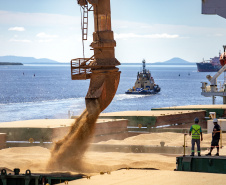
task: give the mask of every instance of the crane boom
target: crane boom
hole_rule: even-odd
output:
[[[226,69],[226,65],[225,65],[212,77],[209,75],[207,75],[207,79],[210,81],[211,85],[217,85],[217,79]]]

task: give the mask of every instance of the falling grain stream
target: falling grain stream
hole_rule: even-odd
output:
[[[82,171],[84,167],[82,164],[82,158],[89,145],[95,130],[95,124],[98,117],[101,111],[100,106],[98,99],[94,99],[91,101],[89,101],[89,105],[80,116],[76,119],[69,132],[64,138],[56,143],[51,152],[51,157],[47,165],[47,169],[50,170],[54,171],[61,170]]]

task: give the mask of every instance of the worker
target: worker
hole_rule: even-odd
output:
[[[212,149],[213,150],[216,146],[217,150],[217,154],[216,152],[215,156],[219,156],[219,146],[220,134],[221,128],[218,124],[218,120],[215,118],[214,117],[213,122],[214,126],[212,134],[212,140],[211,144],[210,151],[207,155],[206,153],[206,156],[211,156]]]
[[[192,135],[191,145],[192,143],[191,155],[189,156],[194,156],[194,152],[195,144],[195,142],[197,146],[197,150],[198,156],[201,156],[200,145],[200,134],[201,136],[201,142],[203,139],[201,126],[199,124],[198,126],[199,120],[200,119],[196,118],[194,120],[195,124],[191,126],[189,133],[189,135]]]

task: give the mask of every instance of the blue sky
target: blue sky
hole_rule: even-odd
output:
[[[144,57],[148,63],[168,60],[174,57],[179,57],[191,62],[201,62],[203,58],[208,59],[217,55],[222,46],[226,44],[226,20],[216,15],[201,15],[201,0],[111,0],[112,26],[117,44],[115,49],[116,53],[116,58],[122,63],[140,63]],[[73,58],[83,57],[81,35],[80,8],[76,0],[0,0],[0,56],[10,55],[52,59],[61,62],[68,62]],[[92,56],[89,45],[92,41],[93,23],[92,12],[89,12],[89,39],[85,43],[85,56],[88,57]]]

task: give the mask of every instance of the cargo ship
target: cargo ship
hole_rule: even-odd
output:
[[[203,60],[203,62],[196,63],[198,72],[216,72],[220,70],[222,66],[221,67],[220,58],[221,53],[219,51],[219,55],[217,58],[217,56],[213,58],[210,58],[210,60]]]
[[[161,90],[159,86],[154,82],[154,78],[151,75],[150,71],[148,70],[146,70],[145,64],[145,60],[142,61],[143,65],[143,70],[137,74],[137,79],[133,88],[128,89],[125,93],[128,94],[140,94],[144,95],[149,94],[157,94]]]

